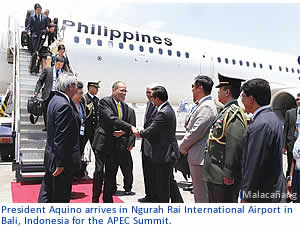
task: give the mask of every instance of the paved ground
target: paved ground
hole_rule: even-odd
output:
[[[123,186],[123,178],[119,169],[117,177],[118,190],[116,194],[125,202],[137,202],[138,198],[144,197],[144,187],[142,169],[141,156],[140,149],[141,141],[137,139],[136,146],[132,152],[132,156],[134,164],[133,172],[134,178],[133,190],[136,194],[132,196],[122,196]],[[11,189],[11,182],[15,181],[15,172],[12,171],[12,166],[11,162],[0,162],[0,182],[1,186],[0,193],[0,202],[12,202]],[[192,180],[186,181],[183,177],[180,172],[174,174],[180,188],[181,193],[185,202],[188,203],[193,203],[193,196],[190,192],[181,190]],[[143,114],[144,108],[139,108],[141,109],[136,109],[137,121],[137,127],[142,127],[143,121]],[[94,168],[94,158],[92,153],[91,156],[91,162],[88,166],[88,171],[90,176],[94,175],[93,174]],[[182,114],[177,114],[177,118],[178,130],[182,129],[183,122],[183,118],[184,118]],[[286,171],[287,163],[286,157],[284,154],[283,160],[283,164],[284,172]]]
[[[134,175],[134,182],[132,191],[133,191],[137,194],[130,196],[123,196],[122,192],[123,190],[123,177],[120,170],[119,170],[117,178],[118,190],[116,194],[125,202],[137,202],[138,198],[144,197],[144,186],[142,170],[141,158],[141,154],[139,150],[141,142],[142,141],[138,140],[135,148],[132,152],[132,154],[134,165],[133,173]],[[12,171],[12,162],[0,162],[0,182],[1,186],[0,193],[0,202],[12,202],[11,187],[11,182],[16,181],[15,176],[15,172]],[[180,190],[185,202],[193,202],[193,197],[190,192],[184,191],[180,187]],[[174,174],[178,183],[179,181],[179,186],[182,187],[186,186],[187,183],[183,177],[180,172]],[[92,153],[91,156],[92,162],[88,166],[88,171],[90,176],[94,175],[93,174],[94,168],[94,158]]]
[[[125,202],[138,202],[137,199],[138,199],[145,196],[144,191],[144,184],[142,171],[141,154],[139,150],[140,150],[141,141],[139,139],[136,143],[136,147],[134,148],[132,152],[133,164],[133,171],[134,179],[132,191],[136,193],[135,195],[131,196],[124,196],[122,195],[122,191],[124,191],[123,186],[123,177],[120,169],[119,169],[117,177],[117,182],[118,190],[116,194],[117,195]],[[183,191],[182,188],[187,186],[186,185],[192,180],[186,181],[180,172],[176,172],[178,173],[174,173],[176,180],[177,181],[180,188],[180,191],[184,200],[184,201],[188,203],[193,202],[193,196],[190,192],[186,191]],[[94,164],[93,153],[92,155],[92,163],[88,165],[88,171],[90,176],[94,175],[93,174],[94,168]]]
[[[11,187],[11,182],[15,181],[15,178],[14,173],[12,170],[12,163],[10,162],[0,162],[0,182],[1,186],[0,193],[0,202],[6,203],[12,202]]]

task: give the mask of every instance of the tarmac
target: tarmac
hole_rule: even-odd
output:
[[[141,155],[140,150],[141,140],[137,140],[136,145],[132,152],[133,164],[133,172],[134,178],[132,191],[136,194],[127,196],[123,195],[123,176],[120,169],[119,169],[117,177],[117,183],[118,189],[116,194],[120,199],[126,203],[131,203],[138,202],[138,199],[145,196],[144,191],[144,183],[142,170]],[[0,203],[12,203],[11,182],[16,182],[15,172],[12,169],[12,162],[0,162],[0,182],[1,186],[0,193]],[[181,195],[186,203],[193,203],[193,195],[188,191],[183,191],[183,188],[188,186],[187,185],[192,182],[190,178],[187,182],[180,172],[174,173],[175,178],[177,181],[180,188]],[[89,178],[93,176],[94,168],[94,156],[92,152],[91,157],[91,161],[87,168]]]
[[[144,182],[143,177],[141,155],[140,148],[141,144],[141,140],[137,139],[134,149],[131,152],[133,160],[133,172],[134,178],[132,191],[136,194],[127,196],[123,195],[123,177],[120,170],[118,171],[117,178],[117,183],[118,189],[116,194],[120,199],[126,203],[134,203],[138,202],[138,199],[145,196],[144,189]],[[1,186],[0,193],[0,203],[12,203],[11,183],[16,181],[15,173],[12,162],[0,162],[0,182]],[[174,172],[174,176],[177,182],[182,196],[185,203],[194,203],[194,198],[190,191],[183,191],[183,188],[187,187],[191,182],[191,177],[186,181],[180,172]],[[89,146],[87,146],[86,151],[89,159],[90,155],[90,162],[87,168],[89,178],[93,176],[94,168],[94,155],[91,151],[89,155]],[[135,109],[137,120],[137,127],[142,127],[143,123],[144,111],[144,107]],[[177,130],[183,130],[184,114],[177,113]],[[285,174],[287,165],[287,159],[286,155],[283,155],[283,168]],[[177,142],[180,143],[180,138]]]
[[[117,183],[118,189],[116,194],[120,199],[126,203],[131,203],[138,202],[138,199],[145,196],[144,189],[144,182],[142,169],[141,152],[140,153],[141,140],[137,139],[134,149],[131,152],[133,160],[133,172],[134,178],[132,191],[136,194],[127,196],[123,195],[123,178],[120,168],[117,175]],[[12,203],[11,182],[16,182],[15,171],[13,171],[13,166],[12,162],[0,162],[0,182],[1,186],[0,193],[0,203]],[[187,182],[180,172],[174,172],[174,176],[178,184],[180,191],[185,203],[193,203],[194,201],[193,195],[188,191],[183,191],[183,188],[188,186],[192,182],[190,177]],[[85,150],[88,159],[90,157],[90,162],[87,168],[89,178],[93,176],[93,174],[95,165],[94,156],[88,145]],[[145,107],[138,107],[140,108],[135,108],[137,120],[137,127],[142,128],[143,124],[144,112]],[[183,114],[177,114],[177,124],[182,130],[183,120]]]

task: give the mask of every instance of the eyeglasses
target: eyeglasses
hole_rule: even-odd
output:
[[[120,92],[124,93],[128,93],[128,91],[124,89],[125,90],[121,90],[119,89]]]

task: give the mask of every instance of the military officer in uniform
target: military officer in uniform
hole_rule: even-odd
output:
[[[99,118],[99,111],[98,107],[99,99],[96,95],[97,95],[99,87],[99,84],[101,81],[97,82],[88,82],[88,92],[84,95],[83,96],[81,102],[84,107],[84,108],[86,115],[86,119],[84,128],[85,129],[80,131],[85,133],[84,134],[80,151],[81,151],[81,155],[82,154],[86,145],[87,141],[90,141],[91,146],[93,144],[92,143]]]
[[[218,73],[219,83],[215,88],[219,88],[218,95],[219,100],[224,106],[218,115],[210,131],[204,163],[203,178],[207,183],[208,189],[208,197],[210,203],[231,203],[238,202],[238,196],[240,187],[241,175],[242,142],[247,130],[247,121],[242,108],[238,104],[237,99],[240,94],[240,87],[243,80],[224,76]]]
[[[98,82],[88,82],[88,92],[83,96],[82,101],[81,101],[84,106],[86,114],[86,123],[84,132],[84,136],[83,149],[89,139],[90,143],[91,145],[93,140],[93,139],[98,122],[99,118],[99,113],[98,108],[99,98],[96,96],[98,92],[99,86],[100,81]]]

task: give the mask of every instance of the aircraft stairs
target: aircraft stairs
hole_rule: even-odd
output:
[[[16,114],[19,114],[19,123],[18,125],[19,131],[17,135],[18,139],[18,148],[16,148],[16,153],[19,157],[19,175],[22,179],[26,178],[43,177],[44,173],[44,168],[43,164],[45,147],[46,141],[47,136],[45,131],[42,131],[45,126],[44,125],[43,117],[39,117],[39,118],[36,124],[31,124],[29,117],[30,115],[27,111],[27,105],[28,99],[34,95],[34,91],[36,83],[39,78],[39,73],[38,75],[30,73],[29,68],[31,57],[30,52],[26,49],[19,49],[19,71],[19,82],[15,82],[19,85],[19,106],[15,109],[17,109]]]

